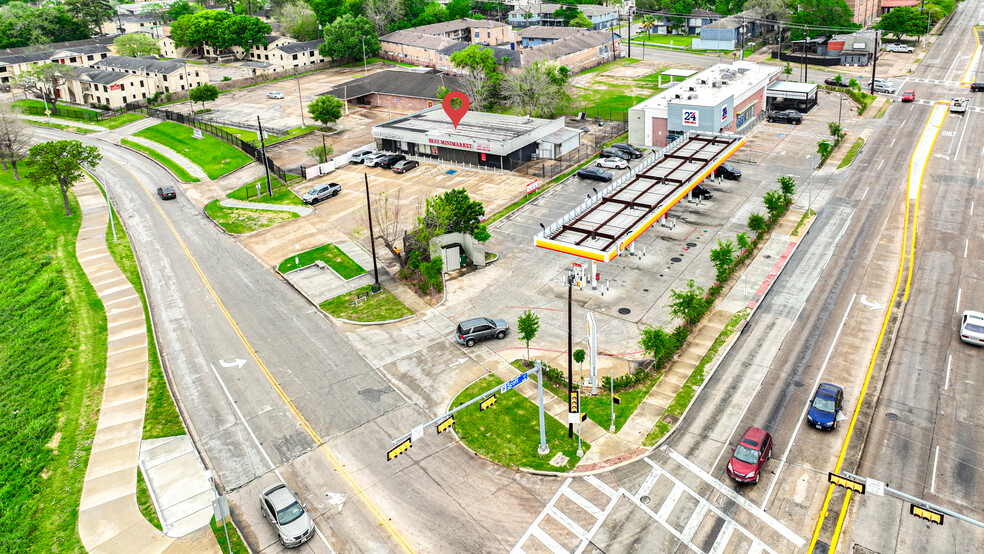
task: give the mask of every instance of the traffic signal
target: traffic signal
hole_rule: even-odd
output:
[[[449,417],[440,423],[436,427],[437,433],[441,433],[449,429],[454,425],[455,421],[453,416],[449,416]]]
[[[406,440],[392,449],[387,453],[387,461],[389,461],[400,455],[412,446],[412,443],[410,439],[406,439]]]
[[[484,400],[480,404],[480,411],[484,411],[496,403],[496,395],[494,394]]]
[[[936,524],[943,526],[944,514],[913,504],[910,507],[910,514]]]
[[[848,479],[832,472],[828,473],[828,481],[831,483],[862,494],[865,494],[865,485],[862,483]]]

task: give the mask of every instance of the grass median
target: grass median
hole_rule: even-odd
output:
[[[134,135],[162,144],[201,167],[210,179],[215,179],[247,164],[253,161],[248,155],[234,147],[203,132],[201,140],[193,137],[193,128],[170,121],[165,121],[137,132]]]
[[[206,206],[206,214],[230,234],[244,234],[268,227],[300,216],[292,211],[266,210],[224,207],[219,204],[219,200],[214,200]]]
[[[121,139],[121,144],[128,147],[139,151],[147,155],[164,166],[181,182],[200,182],[200,180],[189,173],[182,167],[163,154],[154,149],[133,141],[126,139]]]
[[[864,138],[858,137],[847,153],[843,159],[837,167],[839,169],[849,166],[857,155],[861,148],[864,144]]]
[[[321,303],[320,308],[330,315],[352,321],[365,322],[379,322],[390,321],[413,315],[412,311],[390,292],[384,289],[360,299],[359,295],[370,293],[372,285],[366,285],[348,293],[334,297]]]
[[[344,279],[348,280],[366,273],[366,270],[349,257],[346,253],[331,242],[321,246],[290,257],[280,263],[278,270],[282,273],[310,265],[319,260],[323,262]]]

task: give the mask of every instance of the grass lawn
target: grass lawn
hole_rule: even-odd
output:
[[[267,196],[267,180],[265,176],[254,181],[227,194],[227,198],[243,201],[262,203],[280,204],[301,206],[305,205],[303,201],[287,187],[282,184],[276,176],[271,175],[271,181],[273,192],[273,196]],[[257,194],[257,184],[260,184],[260,195]]]
[[[0,395],[6,408],[0,422],[3,447],[0,451],[0,544],[11,551],[60,552],[85,552],[76,532],[79,500],[99,411],[105,374],[107,330],[104,308],[77,261],[75,243],[81,219],[75,196],[68,195],[73,216],[66,216],[61,195],[56,187],[34,187],[25,181],[14,181],[12,171],[1,171],[0,178],[0,260],[0,342]]]
[[[301,253],[296,256],[292,256],[286,259],[279,265],[278,270],[283,273],[313,264],[317,260],[323,261],[344,279],[348,280],[367,272],[339,248],[333,244],[328,243],[324,245]],[[299,263],[295,263],[295,259],[299,260]]]
[[[837,168],[838,169],[846,167],[851,164],[863,145],[865,139],[858,137],[847,153],[844,158],[840,163]]]
[[[650,35],[640,34],[632,36],[632,44],[639,44],[644,43],[647,45],[659,46],[663,45],[679,47],[684,46],[689,48],[695,36],[675,35],[662,35],[654,34]]]
[[[365,60],[365,63],[361,60],[353,62],[340,66],[345,68],[362,67],[365,65],[381,62],[406,67],[415,67],[415,64],[410,64],[381,59],[376,57],[370,57]]]
[[[619,67],[636,63],[642,60],[624,57],[615,60],[584,71],[577,75],[580,75],[603,72]]]
[[[53,123],[55,122],[50,123],[41,121],[31,120],[26,120],[25,118],[24,122],[30,125],[45,127],[54,128],[71,132],[76,132],[80,134],[86,134],[93,133],[98,131],[91,129],[77,127],[67,124]],[[56,118],[52,118],[52,120],[59,120]],[[68,120],[60,120],[64,122]]]
[[[110,130],[116,129],[124,125],[146,118],[144,115],[135,113],[128,113],[92,123]]]
[[[163,530],[162,526],[152,500],[145,480],[139,467],[137,473],[137,479],[136,492],[138,508],[144,516],[153,526],[159,530]]]
[[[514,390],[497,396],[496,404],[481,412],[477,404],[456,412],[454,429],[457,435],[469,448],[496,463],[509,467],[522,467],[538,470],[558,472],[571,471],[579,459],[577,455],[578,437],[568,438],[567,425],[545,413],[546,439],[551,452],[541,457],[537,452],[539,441],[538,406]],[[502,383],[496,375],[487,375],[460,392],[451,405],[457,406]],[[561,451],[568,459],[564,465],[556,467],[549,463]],[[582,442],[585,453],[590,447],[590,443]]]
[[[327,300],[320,304],[320,308],[330,315],[352,321],[369,322],[389,321],[402,318],[413,314],[413,312],[391,293],[384,288],[355,305],[350,304],[356,301],[358,293],[369,292],[372,285],[366,285],[350,292]]]
[[[488,225],[508,215],[546,191],[550,186],[541,185],[535,191],[522,197],[511,204],[505,207],[489,217],[485,222]]]
[[[210,179],[215,179],[247,164],[254,160],[243,152],[207,134],[203,134],[203,139],[193,139],[192,128],[175,122],[165,121],[137,132],[136,135],[159,143],[184,156],[203,169]]]
[[[226,524],[224,530],[222,525],[217,525],[214,516],[210,522],[213,533],[219,545],[219,550],[224,553],[231,551],[227,545],[226,537],[226,533],[228,533],[231,550],[234,554],[250,554],[250,550],[247,548],[234,525],[230,522]]]
[[[193,176],[182,167],[163,154],[156,150],[139,143],[125,139],[121,139],[121,144],[142,152],[146,154],[163,165],[174,174],[179,181],[186,182],[201,182],[198,178]]]
[[[11,103],[15,107],[31,107],[42,110],[51,109],[53,115],[55,114],[57,109],[70,110],[76,112],[80,117],[75,118],[64,115],[61,117],[67,117],[70,119],[82,119],[88,121],[90,120],[94,122],[98,117],[100,112],[85,108],[73,106],[64,106],[56,105],[55,109],[52,110],[49,103],[46,107],[45,101],[33,99],[22,99]]]
[[[251,232],[262,229],[300,216],[296,212],[235,208],[229,208],[219,205],[219,200],[214,200],[206,206],[206,214],[228,232],[232,234],[239,234]]]
[[[322,126],[316,125],[307,125],[305,126],[293,128],[288,131],[288,135],[284,136],[276,136],[268,134],[264,142],[265,145],[270,145],[304,134],[318,130]],[[253,131],[221,126],[215,126],[225,131],[240,138],[241,140],[255,144],[258,139],[258,133]]]

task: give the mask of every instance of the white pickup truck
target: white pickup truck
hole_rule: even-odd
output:
[[[890,52],[911,53],[915,50],[910,46],[898,43],[893,43],[885,45],[885,51]]]
[[[952,98],[950,106],[949,111],[955,113],[961,113],[966,112],[968,101],[970,99],[959,97],[961,98]]]

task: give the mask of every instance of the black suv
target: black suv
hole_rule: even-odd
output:
[[[803,116],[800,112],[793,110],[786,110],[784,111],[770,112],[767,117],[769,122],[787,123],[798,125],[802,123]]]
[[[722,177],[728,180],[740,180],[741,176],[741,171],[726,163],[722,163],[714,172],[714,177]]]
[[[984,92],[984,82],[975,82],[970,85],[970,91],[973,92]]]
[[[628,144],[622,143],[616,143],[612,145],[612,148],[620,150],[626,153],[633,159],[641,158],[643,154],[642,151]]]
[[[577,171],[577,176],[581,178],[606,182],[610,182],[613,177],[612,173],[603,170],[598,168],[588,167],[589,168],[584,168]]]
[[[705,187],[701,185],[697,185],[694,189],[692,189],[691,193],[694,198],[698,198],[704,200],[708,200],[713,198],[713,194],[710,190]]]
[[[826,78],[823,83],[828,86],[846,87],[850,87],[849,81],[841,80],[839,81],[832,78]]]
[[[406,160],[406,156],[402,154],[395,154],[388,156],[382,160],[377,164],[378,166],[387,169],[391,169],[393,165],[400,161]]]
[[[601,153],[601,158],[609,158],[613,157],[620,158],[626,160],[632,159],[631,155],[624,151],[617,148],[612,147],[603,149]]]
[[[508,334],[509,327],[505,320],[499,319],[475,318],[461,323],[457,326],[456,333],[456,337],[458,342],[468,347],[472,346],[477,342],[493,338],[502,339]]]

